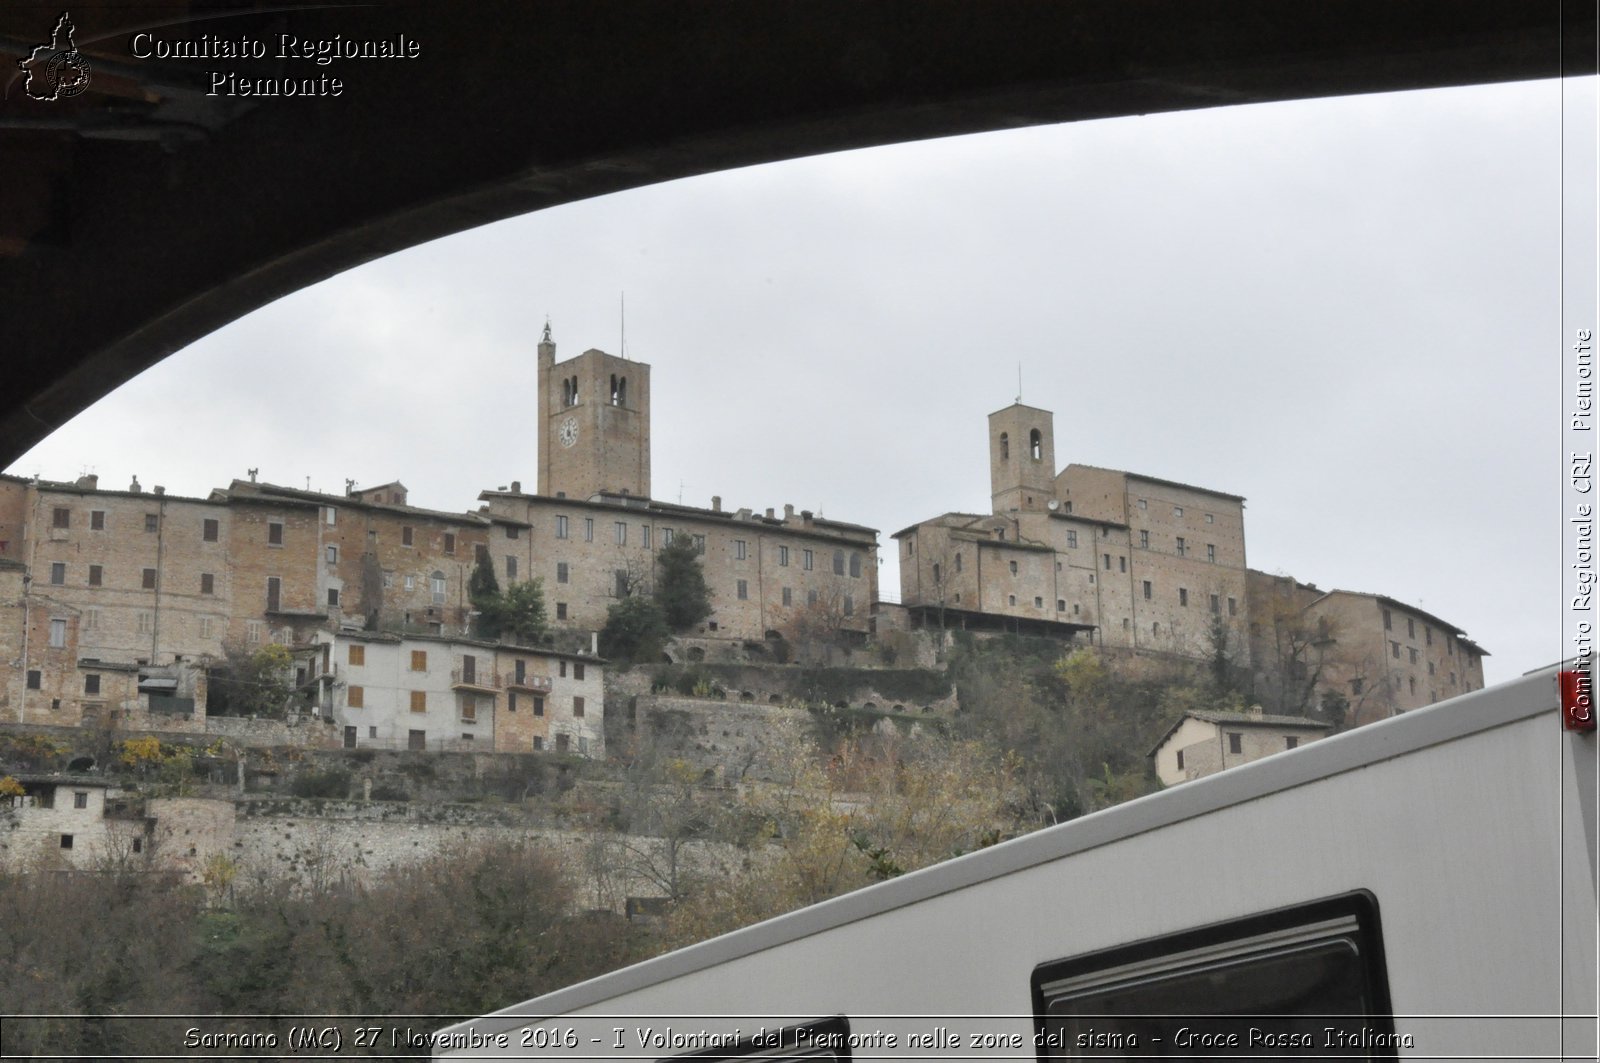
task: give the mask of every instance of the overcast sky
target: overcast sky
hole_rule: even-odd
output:
[[[535,341],[548,315],[561,359],[591,347],[619,349],[619,293],[626,292],[627,356],[652,364],[654,495],[703,507],[717,493],[727,508],[794,505],[881,530],[884,588],[897,589],[892,532],[948,510],[988,511],[986,414],[1021,399],[1055,412],[1056,459],[1135,471],[1245,496],[1249,564],[1331,588],[1387,593],[1459,625],[1491,652],[1485,675],[1498,682],[1559,657],[1559,417],[1559,85],[1543,82],[1211,110],[1011,131],[833,155],[685,180],[545,211],[427,244],[284,298],[180,352],[67,425],[8,469],[63,480],[92,469],[105,487],[164,484],[173,493],[200,496],[257,466],[264,481],[331,491],[402,479],[414,504],[450,511],[476,508],[479,489],[536,481]]]

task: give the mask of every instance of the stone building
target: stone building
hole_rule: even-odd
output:
[[[947,513],[895,533],[900,549],[901,599],[913,623],[1083,636],[1097,644],[1196,657],[1209,653],[1216,624],[1226,628],[1234,645],[1243,647],[1247,614],[1242,497],[1128,472],[1074,464],[1055,472],[1052,413],[1017,403],[989,417],[992,514]]]
[[[549,750],[599,757],[604,751],[603,702],[603,661],[596,657],[459,637],[344,631],[317,633],[314,658],[323,708],[342,729],[344,748],[518,752]]]
[[[27,774],[17,777],[26,793],[15,797],[0,797],[0,868],[12,872],[47,870],[105,870],[122,866],[143,867],[150,840],[150,827],[137,802],[130,800],[105,779],[89,776]]]
[[[1251,653],[1257,669],[1258,691],[1289,712],[1340,706],[1345,723],[1352,726],[1404,712],[1483,687],[1482,649],[1458,628],[1429,613],[1386,596],[1339,590],[1325,591],[1287,576],[1249,571]]]
[[[871,603],[877,598],[877,532],[871,528],[821,518],[786,505],[780,518],[774,511],[724,510],[718,497],[707,510],[650,499],[650,366],[592,349],[558,364],[548,325],[538,348],[539,409],[544,413],[537,494],[524,494],[519,483],[480,494],[488,530],[488,549],[500,582],[540,577],[554,625],[592,631],[604,626],[608,607],[625,595],[650,588],[655,577],[655,551],[680,536],[690,536],[699,548],[714,610],[699,633],[729,639],[761,639],[782,631],[805,610],[832,614],[841,630],[865,636]]]
[[[1202,777],[1321,739],[1333,728],[1331,724],[1302,717],[1265,714],[1258,710],[1246,713],[1189,711],[1173,724],[1148,754],[1162,783],[1167,786]]]

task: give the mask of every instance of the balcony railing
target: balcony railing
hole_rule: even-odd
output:
[[[509,685],[514,689],[531,691],[539,693],[549,693],[552,689],[552,681],[548,676],[530,675],[524,675],[520,677],[513,675],[510,680]]]
[[[501,676],[497,673],[479,669],[467,669],[457,668],[452,670],[452,687],[467,687],[490,691],[499,691],[502,687]]]

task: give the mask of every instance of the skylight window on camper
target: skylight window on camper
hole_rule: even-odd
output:
[[[1369,894],[1350,895],[1048,964],[1035,970],[1033,985],[1039,1060],[1176,1055],[1187,1058],[1239,1057],[1393,1059],[1399,1042],[1392,1023],[1375,903]]]

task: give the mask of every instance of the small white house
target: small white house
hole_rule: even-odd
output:
[[[1331,724],[1302,717],[1263,714],[1258,709],[1247,713],[1196,711],[1186,712],[1165,734],[1150,752],[1157,775],[1168,786],[1208,775],[1326,737]]]

